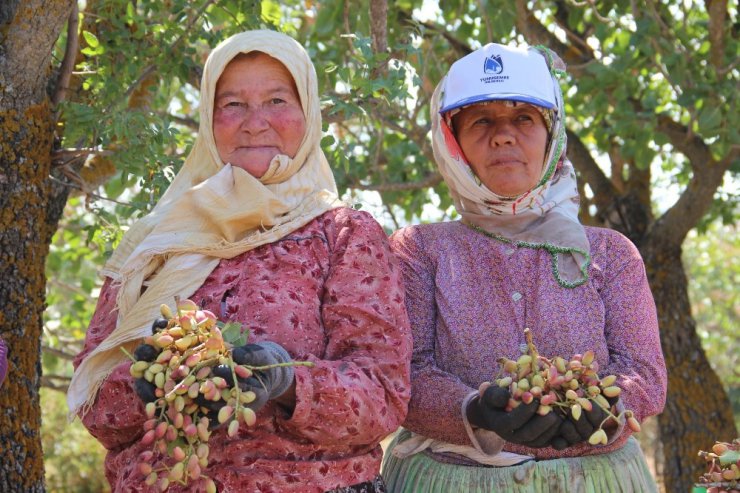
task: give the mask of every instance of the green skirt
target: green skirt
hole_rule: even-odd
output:
[[[537,461],[506,467],[469,466],[449,464],[436,461],[430,455],[421,452],[401,460],[390,453],[395,444],[403,441],[409,437],[409,433],[402,429],[388,447],[383,460],[382,473],[389,493],[492,493],[496,492],[537,493],[657,493],[657,486],[649,470],[643,453],[637,441],[631,436],[622,449],[601,455]]]

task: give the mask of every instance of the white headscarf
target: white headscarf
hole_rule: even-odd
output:
[[[514,243],[520,246],[547,250],[553,256],[553,275],[563,287],[575,287],[587,281],[587,268],[590,263],[589,246],[585,231],[578,218],[579,198],[573,166],[565,156],[566,147],[565,116],[562,94],[554,72],[564,66],[558,57],[548,50],[536,51],[546,59],[548,69],[547,76],[554,89],[556,105],[547,152],[540,181],[534,188],[516,197],[503,197],[494,193],[478,180],[460,148],[447,117],[439,112],[444,95],[447,76],[438,84],[432,99],[431,109],[433,150],[438,167],[451,192],[457,210],[465,223],[500,240]],[[500,99],[489,86],[483,98],[476,98],[479,105],[481,101]],[[479,49],[490,49],[491,45]]]
[[[133,225],[126,235],[101,273],[112,278],[119,288],[117,300],[118,317],[117,326],[109,336],[85,358],[75,372],[68,391],[68,404],[72,413],[85,412],[94,401],[97,390],[107,376],[125,357],[120,348],[132,349],[147,335],[162,303],[173,304],[175,294],[187,299],[197,290],[220,261],[279,239],[301,227],[328,210],[341,205],[332,172],[320,146],[322,125],[316,73],[309,56],[300,44],[286,35],[268,30],[243,32],[222,42],[213,51],[205,64],[201,87],[200,127],[194,146],[183,167],[151,213]],[[236,55],[251,51],[264,52],[281,62],[293,76],[306,120],[306,132],[295,156],[277,155],[264,175],[258,179],[242,169],[222,162],[215,144],[212,125],[216,83],[227,65]]]

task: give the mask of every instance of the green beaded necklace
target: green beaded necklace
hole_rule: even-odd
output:
[[[486,236],[504,243],[520,247],[545,250],[550,254],[552,266],[553,274],[559,285],[565,288],[574,288],[583,284],[588,281],[588,268],[591,262],[589,253],[581,249],[569,247],[563,247],[546,243],[533,243],[515,240],[511,240],[500,235],[491,233],[476,225],[463,221],[464,224],[474,230]],[[586,260],[579,268],[582,277],[574,281],[567,281],[561,277],[558,266],[557,255],[564,253],[574,253],[578,253],[584,256]]]

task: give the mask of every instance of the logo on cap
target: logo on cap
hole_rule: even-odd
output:
[[[484,73],[498,74],[502,73],[503,69],[503,63],[500,55],[492,55],[486,58],[484,62]]]

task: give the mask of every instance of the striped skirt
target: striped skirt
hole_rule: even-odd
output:
[[[409,433],[403,429],[390,444],[383,459],[382,472],[388,493],[496,493],[501,492],[524,493],[657,493],[657,486],[649,470],[644,456],[637,441],[631,437],[622,448],[611,453],[600,455],[537,461],[531,461],[518,465],[506,467],[467,466],[438,462],[426,453],[419,453],[401,460],[390,453],[395,444],[408,438]]]

